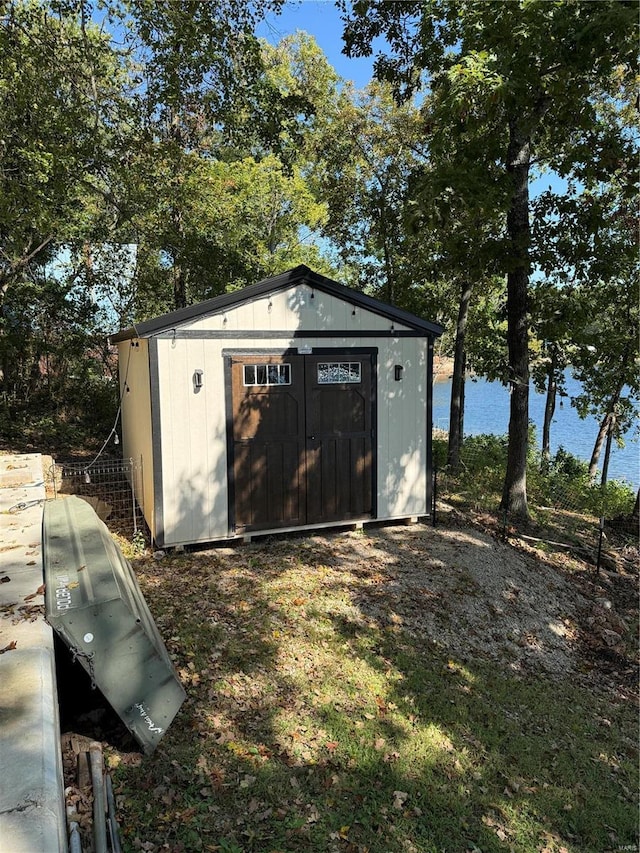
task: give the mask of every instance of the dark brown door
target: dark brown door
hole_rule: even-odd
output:
[[[372,442],[371,361],[369,356],[346,355],[336,356],[307,356],[305,360],[306,388],[307,472],[307,523],[339,521],[369,516],[372,512]]]
[[[304,464],[305,448],[304,372],[303,358],[298,356],[288,358],[251,356],[232,360],[233,471],[235,522],[238,531],[303,525],[306,517]]]
[[[371,516],[373,512],[372,367],[370,355],[333,354],[320,356],[251,356],[233,357],[232,364],[233,513],[237,532],[355,519]]]

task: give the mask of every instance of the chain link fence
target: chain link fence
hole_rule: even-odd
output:
[[[613,480],[602,486],[588,477],[587,464],[561,449],[550,459],[543,463],[537,450],[532,451],[527,470],[527,493],[530,518],[528,522],[504,512],[500,506],[506,466],[507,438],[490,435],[469,437],[464,440],[457,471],[446,465],[447,441],[443,434],[434,438],[434,489],[437,499],[452,505],[492,515],[504,536],[513,535],[577,553],[595,565],[598,571],[602,565],[615,571],[621,568],[638,570],[638,538],[637,494],[630,484]]]
[[[142,462],[131,459],[101,459],[92,463],[74,461],[70,462],[53,461],[45,473],[45,480],[47,499],[62,499],[69,495],[77,495],[89,503],[111,531],[133,541],[143,539],[148,542],[149,538],[143,515],[142,494]]]

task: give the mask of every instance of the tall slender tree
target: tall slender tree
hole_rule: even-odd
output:
[[[601,125],[593,100],[605,93],[613,100],[621,95],[621,80],[628,80],[635,71],[638,25],[636,3],[615,1],[558,3],[529,0],[507,3],[479,3],[462,0],[426,0],[422,2],[387,3],[382,0],[360,0],[354,4],[344,1],[346,51],[351,55],[371,55],[374,38],[385,37],[389,51],[376,55],[375,75],[392,82],[400,99],[426,88],[441,105],[438,124],[429,129],[431,134],[476,139],[478,159],[501,164],[501,180],[508,195],[501,259],[507,282],[507,303],[510,399],[508,460],[501,505],[513,515],[527,517],[526,469],[528,432],[529,361],[528,354],[528,295],[531,270],[530,189],[533,163],[555,162],[559,151],[567,153],[576,134],[592,136],[591,156],[604,169],[612,153],[598,148],[604,136],[614,142],[616,134]]]
[[[447,463],[453,470],[458,470],[463,441],[465,380],[470,351],[469,322],[474,306],[495,284],[495,268],[494,247],[500,232],[500,213],[505,200],[487,185],[486,166],[470,154],[464,140],[459,145],[451,144],[442,149],[435,145],[429,146],[429,162],[413,171],[407,202],[410,229],[414,240],[412,257],[419,259],[413,270],[420,271],[421,265],[427,269],[430,282],[444,280],[451,284],[446,302],[450,304],[451,324],[455,326]],[[428,99],[421,111],[423,121],[429,122],[432,117],[432,107]]]
[[[581,393],[572,401],[581,416],[591,414],[601,420],[590,461],[590,474],[595,476],[603,446],[610,448],[612,439],[620,440],[637,415],[639,397],[637,336],[639,319],[640,289],[636,200],[637,169],[630,155],[609,175],[584,171],[580,185],[574,183],[565,195],[560,197],[550,191],[541,195],[535,202],[539,212],[534,237],[541,247],[538,256],[548,279],[546,284],[537,284],[534,292],[538,308],[535,328],[537,335],[543,338],[550,353],[549,371],[556,355],[556,379],[561,377],[561,369],[570,362],[575,376],[581,381]]]

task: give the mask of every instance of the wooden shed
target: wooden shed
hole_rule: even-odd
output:
[[[301,265],[294,269],[234,292],[141,323],[112,337],[118,345],[122,409],[123,454],[142,465],[141,493],[137,495],[156,546],[167,547],[303,528],[324,527],[351,522],[429,517],[432,499],[431,429],[433,343],[443,328],[340,284]]]

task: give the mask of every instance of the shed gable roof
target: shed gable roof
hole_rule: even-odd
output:
[[[227,293],[137,324],[133,327],[119,332],[110,338],[113,343],[137,337],[150,337],[175,328],[192,320],[219,312],[277,291],[283,290],[293,285],[303,283],[343,300],[351,304],[407,326],[416,331],[429,336],[440,336],[444,330],[440,324],[424,320],[402,309],[391,306],[315,272],[303,264],[284,273],[268,278],[235,292]]]

